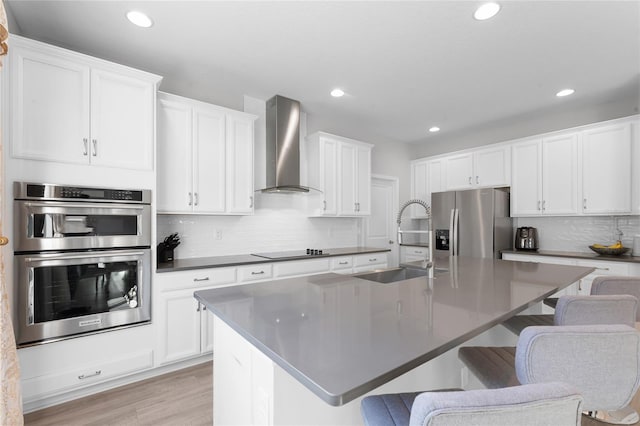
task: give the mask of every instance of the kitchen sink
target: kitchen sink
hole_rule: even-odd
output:
[[[411,278],[424,277],[428,276],[429,271],[427,269],[407,268],[395,268],[354,275],[354,277],[371,281],[382,283],[391,283],[399,281],[411,279]]]

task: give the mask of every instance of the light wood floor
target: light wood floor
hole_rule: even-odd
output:
[[[111,425],[125,426],[148,425],[184,426],[212,425],[213,410],[212,363],[208,362],[202,364],[69,402],[41,410],[25,415],[25,426],[81,426],[90,425],[94,426]],[[583,416],[582,426],[604,426],[601,422]],[[630,405],[640,412],[640,391]]]
[[[209,362],[100,393],[34,412],[25,415],[25,425],[34,426],[125,425],[129,426],[142,425],[192,426],[205,425],[212,426],[213,416],[212,362]]]

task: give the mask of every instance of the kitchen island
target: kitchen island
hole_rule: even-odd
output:
[[[514,344],[516,338],[496,325],[589,274],[594,268],[454,257],[447,267],[439,270],[434,278],[420,277],[384,284],[353,276],[326,274],[280,280],[267,283],[220,288],[195,292],[195,297],[215,315],[214,340],[214,424],[360,424],[359,402],[368,393],[396,392],[461,386],[461,366],[453,349],[477,336],[485,344]]]

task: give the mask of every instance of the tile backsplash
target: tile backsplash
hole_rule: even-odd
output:
[[[520,227],[529,226],[537,228],[539,239],[539,249],[544,250],[549,250],[579,252],[592,252],[587,246],[597,243],[608,245],[614,243],[618,238],[618,228],[623,234],[621,239],[625,247],[633,247],[633,235],[640,235],[640,216],[586,216],[584,217],[546,217],[524,218],[514,218],[514,227]]]
[[[295,205],[295,198],[290,196],[282,196],[279,201],[277,197],[267,201],[263,201],[253,216],[168,215],[158,215],[157,228],[157,237],[159,242],[175,231],[179,233],[181,242],[174,253],[177,259],[200,257],[218,256],[311,248],[350,247],[359,245],[361,231],[360,218],[332,218],[324,217],[310,218],[303,209]]]

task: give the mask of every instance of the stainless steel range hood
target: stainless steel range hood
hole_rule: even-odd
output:
[[[300,102],[281,96],[277,95],[266,102],[266,187],[261,192],[308,192],[310,188],[302,186],[300,182]]]

